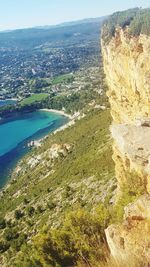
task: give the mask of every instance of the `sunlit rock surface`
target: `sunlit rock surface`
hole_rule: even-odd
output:
[[[121,223],[109,226],[106,232],[107,241],[112,255],[119,264],[126,263],[131,259],[147,264],[150,260],[150,175],[150,55],[150,37],[143,35],[136,37],[129,36],[127,31],[123,31],[121,28],[117,28],[115,35],[107,45],[102,39],[102,48],[104,67],[107,83],[109,88],[108,95],[111,107],[111,112],[113,120],[111,131],[114,142],[113,149],[114,153],[113,158],[115,162],[116,173],[116,177],[118,181],[118,199],[123,195],[124,189],[139,192],[138,199],[134,202],[125,207],[125,211],[123,223]]]
[[[107,241],[112,255],[117,261],[120,265],[125,263],[127,267],[133,265],[129,265],[128,266],[129,262],[135,266],[135,261],[142,264],[150,262],[150,207],[150,196],[146,195],[141,197],[134,203],[129,205],[125,208],[125,212],[124,219],[122,224],[110,225],[106,230]],[[143,266],[149,266],[147,265],[140,265]]]

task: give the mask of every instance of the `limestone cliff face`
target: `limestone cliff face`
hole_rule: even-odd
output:
[[[149,266],[150,260],[150,202],[150,196],[146,195],[140,197],[136,202],[128,205],[125,209],[124,220],[122,224],[117,224],[109,226],[106,230],[106,235],[108,244],[110,248],[112,256],[116,259],[119,267],[121,266],[134,267]]]
[[[150,55],[150,37],[144,36],[146,35],[141,35],[137,38],[133,37],[132,38],[125,32],[122,29],[118,28],[116,32],[116,36],[107,45],[102,42],[102,50],[103,54],[104,68],[106,75],[107,82],[109,87],[108,95],[111,106],[111,111],[114,122],[119,123],[135,123],[139,119],[146,117],[150,117]]]
[[[107,83],[109,88],[108,95],[111,106],[111,111],[113,122],[111,128],[112,136],[114,140],[114,153],[113,157],[115,162],[116,170],[116,175],[118,182],[118,196],[121,196],[125,189],[134,194],[135,192],[142,195],[133,204],[126,207],[123,224],[111,225],[106,231],[107,240],[112,254],[118,262],[127,262],[129,258],[133,257],[137,259],[140,254],[140,260],[145,263],[150,262],[150,199],[149,195],[150,191],[150,37],[142,34],[138,37],[130,37],[127,31],[117,27],[115,35],[107,45],[102,39],[102,48],[104,67]]]

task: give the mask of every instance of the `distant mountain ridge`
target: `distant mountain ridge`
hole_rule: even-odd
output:
[[[101,16],[103,17],[89,18],[80,20],[68,22],[66,22],[56,25],[57,26],[69,26],[81,24],[86,23],[101,22],[108,18],[108,16]]]
[[[99,40],[99,35],[100,29],[106,17],[102,17],[100,18],[87,19],[83,20],[74,22],[64,23],[59,25],[51,26],[37,27],[24,29],[20,29],[11,31],[0,32],[0,48],[19,49],[27,49],[29,50],[36,47],[41,45],[44,43],[51,43],[55,48],[59,43],[59,46],[62,42],[66,45],[68,41],[74,43],[78,40],[79,43],[83,43],[85,40],[90,42],[94,40]],[[78,38],[76,37],[78,33]]]
[[[0,31],[0,35],[2,33],[8,33],[17,31],[30,30],[37,29],[41,29],[45,30],[57,28],[67,26],[72,26],[80,24],[89,23],[101,22],[108,18],[108,16],[103,16],[101,17],[91,18],[81,19],[83,20],[78,20],[67,22],[60,23],[53,25],[36,26],[24,28],[17,29],[7,30]]]

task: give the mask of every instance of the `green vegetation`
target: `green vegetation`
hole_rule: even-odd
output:
[[[4,218],[0,218],[0,229],[4,229],[6,226],[6,222]]]
[[[39,93],[41,94],[33,94],[32,96],[28,97],[14,105],[8,105],[0,107],[0,117],[8,117],[18,112],[22,112],[26,111],[27,112],[31,112],[44,107],[45,103],[49,97],[49,95],[44,93]]]
[[[41,102],[42,101],[46,99],[47,97],[48,99],[48,94],[42,93],[38,94],[34,94],[29,97],[26,98],[19,103],[21,107],[22,106],[25,106],[30,105]]]
[[[84,108],[86,110],[87,107],[90,102],[95,101],[95,104],[103,105],[104,102],[107,107],[109,106],[108,101],[105,95],[106,94],[100,95],[99,93],[95,92],[89,88],[85,89],[78,92],[74,92],[68,95],[68,94],[53,95],[52,93],[51,95],[45,94],[35,94],[30,97],[26,98],[20,102],[15,106],[5,106],[0,108],[0,116],[2,117],[9,116],[14,113],[17,112],[29,111],[33,111],[37,109],[44,108],[61,110],[65,108],[66,113],[74,114],[75,112],[80,111]]]
[[[131,9],[121,12],[117,12],[115,13],[111,16],[109,18],[105,23],[103,27],[102,36],[103,39],[106,43],[109,42],[114,35],[115,33],[115,28],[118,26],[122,27],[123,29],[127,27],[128,25],[129,29],[129,33],[134,36],[138,36],[139,34],[143,34],[150,35],[150,8],[146,9],[142,9],[136,8],[135,9]]]
[[[106,261],[107,251],[104,236],[104,230],[108,223],[110,215],[107,209],[103,205],[99,205],[93,212],[86,211],[85,209],[81,208],[73,212],[69,212],[65,217],[62,226],[58,229],[52,229],[48,230],[46,229],[38,235],[33,239],[33,250],[35,257],[32,258],[32,264],[38,261],[40,266],[62,266],[66,267],[73,266],[79,264],[82,266],[90,266],[95,263],[99,262]],[[25,255],[18,263],[18,267],[22,260],[24,263],[28,261]]]
[[[49,89],[50,91],[51,85],[51,79],[46,78],[48,79],[46,79],[42,78],[44,79],[40,78],[35,78],[37,79],[33,79],[29,80],[29,84],[30,88],[31,89],[33,93],[39,93],[43,92],[43,90]]]
[[[95,261],[105,259],[105,248],[104,229],[109,221],[109,199],[112,197],[114,185],[114,164],[112,160],[111,140],[109,134],[110,117],[109,110],[102,111],[91,109],[84,118],[76,122],[76,124],[68,128],[64,131],[48,137],[44,142],[42,148],[34,149],[21,163],[21,171],[11,183],[11,184],[3,193],[0,200],[1,220],[2,230],[0,231],[1,241],[1,250],[8,262],[8,266],[19,266],[22,261],[24,267],[31,266],[49,266],[49,261],[53,262],[52,266],[70,266],[64,264],[74,262],[74,267],[77,262],[84,266],[86,261],[92,264]],[[49,150],[54,144],[61,145],[67,144],[71,147],[55,159],[48,158]],[[31,159],[35,159],[38,155],[42,156],[43,163],[30,168],[28,163]],[[50,255],[45,252],[51,250]],[[102,200],[106,208],[103,207]],[[49,243],[44,243],[46,239]],[[36,236],[38,231],[40,235]],[[73,234],[76,230],[76,235]],[[36,259],[32,256],[35,255]]]
[[[57,77],[53,79],[52,84],[52,85],[56,85],[62,83],[66,83],[64,84],[70,83],[74,81],[74,75],[70,74],[65,74],[67,75],[62,75]]]
[[[107,88],[105,82],[105,78],[102,66],[99,68],[92,68],[72,74],[63,75],[54,78],[54,80],[50,79],[34,79],[30,81],[30,87],[32,88],[32,92],[37,92],[14,105],[4,106],[0,107],[0,117],[8,117],[12,115],[17,112],[31,112],[43,108],[57,109],[60,110],[64,109],[68,113],[74,114],[75,112],[83,110],[88,109],[89,104],[93,102],[93,104],[104,105],[109,106],[107,97],[105,93]],[[42,87],[47,86],[49,87]]]
[[[150,8],[148,9],[141,10],[135,15],[137,16],[135,16],[133,21],[131,21],[130,28],[130,33],[133,35],[139,35],[140,33],[148,35],[150,35]]]
[[[71,95],[61,95],[57,96],[47,99],[46,104],[47,107],[49,108],[61,110],[64,108],[65,108],[66,112],[72,114],[83,109],[84,108],[86,108],[89,103],[94,100],[99,104],[103,104],[104,102],[104,97],[105,99],[106,101],[106,97],[105,97],[100,96],[97,92],[93,92],[93,90],[85,89],[85,90],[70,94]]]
[[[124,213],[124,207],[138,199],[138,197],[146,193],[147,192],[146,187],[146,183],[145,185],[143,180],[142,182],[142,177],[140,178],[138,173],[137,173],[133,171],[127,172],[126,170],[126,173],[125,173],[127,181],[125,185],[123,185],[121,189],[122,193],[117,203],[114,207],[113,214],[113,222],[118,222],[122,221]]]
[[[22,210],[15,210],[15,217],[18,221],[21,217],[23,217],[24,214],[20,211]]]

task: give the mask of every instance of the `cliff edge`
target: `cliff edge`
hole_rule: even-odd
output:
[[[113,158],[115,162],[116,176],[118,183],[118,190],[116,203],[127,196],[129,200],[133,202],[129,204],[124,208],[124,216],[121,221],[110,226],[106,230],[106,235],[108,244],[112,255],[118,263],[128,264],[129,261],[144,264],[150,263],[150,171],[150,55],[150,35],[141,29],[138,33],[136,32],[138,28],[136,15],[140,22],[144,12],[150,15],[150,9],[145,11],[135,10],[126,14],[122,12],[116,15],[116,24],[114,23],[115,17],[111,18],[109,22],[104,25],[101,44],[102,44],[102,49],[104,69],[106,76],[107,83],[109,88],[108,95],[111,107],[111,113],[113,120],[111,131],[114,142],[113,147]],[[111,24],[111,37],[109,32]],[[150,19],[146,22],[150,25]],[[112,21],[114,24],[114,30],[112,27]],[[132,31],[134,25],[134,34]]]

